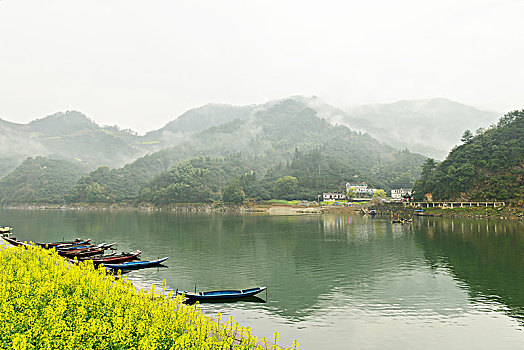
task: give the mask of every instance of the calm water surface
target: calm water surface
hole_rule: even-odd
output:
[[[43,241],[89,236],[99,242],[118,242],[119,250],[128,251],[141,249],[143,259],[168,256],[167,267],[142,270],[127,274],[135,285],[146,289],[165,280],[168,288],[183,290],[206,290],[268,286],[268,303],[242,302],[226,304],[202,304],[202,310],[211,315],[221,312],[225,317],[232,316],[243,325],[251,326],[255,335],[271,337],[274,330],[280,332],[280,345],[289,346],[294,338],[299,340],[301,349],[466,349],[524,349],[524,225],[517,222],[423,218],[410,225],[391,224],[389,218],[334,215],[312,216],[270,216],[196,215],[165,213],[48,211],[26,211],[4,210],[0,212],[0,224],[14,226],[16,235],[20,239]]]

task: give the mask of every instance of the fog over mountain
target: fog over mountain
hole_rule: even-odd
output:
[[[294,97],[306,102],[310,107],[318,111],[321,116],[332,123],[345,125],[352,129],[368,133],[379,140],[399,149],[406,149],[440,160],[444,159],[451,149],[460,143],[461,136],[466,129],[474,131],[480,128],[485,128],[496,122],[502,114],[482,110],[443,98],[439,98],[420,100],[405,100],[388,104],[376,104],[356,106],[343,110],[330,106],[317,97],[308,98],[300,97]]]
[[[3,136],[0,140],[0,176],[4,175],[10,170],[22,163],[25,158],[30,157],[43,156],[54,159],[65,160],[76,163],[88,171],[102,165],[107,165],[113,167],[121,166],[146,153],[136,142],[136,135],[130,131],[120,130],[114,127],[101,127],[82,113],[75,111],[67,111],[58,113],[32,121],[27,124],[18,124],[0,120],[0,132]]]
[[[142,136],[130,130],[123,130],[116,126],[100,126],[82,113],[75,111],[62,112],[34,120],[27,124],[18,124],[0,119],[0,131],[4,135],[0,140],[0,177],[19,165],[27,157],[43,156],[55,159],[61,159],[79,163],[88,171],[102,165],[112,168],[122,166],[146,154],[155,152],[187,142],[197,133],[238,120],[248,120],[258,113],[264,112],[286,99],[277,99],[258,105],[235,106],[222,104],[209,104],[189,110],[159,129],[151,131]],[[353,130],[369,134],[378,140],[398,149],[405,149],[438,159],[443,159],[452,147],[460,142],[460,138],[465,129],[475,130],[480,127],[486,127],[497,120],[499,114],[481,110],[442,98],[425,100],[401,101],[395,103],[358,106],[345,110],[333,106],[316,97],[294,96],[290,98],[314,110],[319,118],[324,119],[333,125],[344,125]],[[234,140],[227,141],[231,148],[235,144],[248,145],[256,140],[258,131],[255,124],[250,130],[249,125],[244,125],[242,132],[234,136]],[[199,141],[201,149],[206,149],[204,138]],[[289,125],[287,132],[292,132],[293,125]]]
[[[405,147],[412,151],[420,153],[439,159],[444,159],[452,148],[461,143],[460,138],[466,129],[475,130],[479,128],[485,128],[496,122],[502,113],[480,110],[476,108],[442,98],[436,98],[427,100],[401,101],[391,104],[379,104],[356,107],[347,111],[350,117],[349,122],[355,127],[361,127],[375,137],[398,148]]]

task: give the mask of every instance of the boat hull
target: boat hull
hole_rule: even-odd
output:
[[[124,254],[117,256],[109,256],[105,258],[99,258],[93,259],[87,258],[83,260],[92,260],[94,264],[115,264],[119,263],[128,262],[138,258],[138,257],[141,253],[141,251],[137,250],[139,251],[135,251],[128,254]]]
[[[139,269],[159,265],[163,262],[169,258],[165,257],[157,260],[148,261],[144,261],[130,262],[118,264],[104,263],[102,264],[107,268],[117,270],[124,270]]]
[[[204,292],[197,293],[181,291],[176,292],[177,295],[184,295],[188,299],[198,301],[224,300],[232,300],[237,299],[248,298],[254,296],[262,291],[266,290],[266,287],[258,287],[254,288],[240,290],[224,290]]]

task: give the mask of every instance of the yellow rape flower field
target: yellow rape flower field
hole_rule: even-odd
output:
[[[166,294],[152,287],[149,292],[138,291],[129,281],[107,274],[105,268],[96,269],[90,261],[74,265],[69,263],[54,252],[35,247],[23,248],[0,247],[0,349],[234,349],[273,349],[278,347],[253,336],[250,329],[239,326],[232,317],[224,324],[219,313],[216,320],[206,317],[196,305],[189,306],[182,303],[182,297],[173,298],[172,294]],[[278,333],[274,333],[274,340],[278,340]],[[299,349],[296,341],[292,349]]]

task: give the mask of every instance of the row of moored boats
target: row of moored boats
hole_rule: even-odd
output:
[[[160,258],[162,259],[142,261],[139,257],[142,251],[138,250],[127,253],[125,252],[118,254],[113,250],[116,243],[109,243],[91,244],[89,239],[76,239],[72,241],[44,242],[37,242],[35,245],[48,249],[54,249],[59,255],[72,261],[80,261],[91,260],[96,265],[102,265],[109,269],[118,270],[127,270],[136,269],[160,265],[164,261],[169,257]],[[30,246],[27,242],[20,241],[13,237],[8,237],[4,235],[2,238],[8,243],[14,246]],[[107,250],[112,250],[112,253],[106,253]]]
[[[109,269],[122,271],[156,266],[160,266],[168,257],[144,261],[139,258],[141,251],[137,250],[132,252],[116,254],[115,252],[107,253],[106,250],[114,250],[115,243],[109,243],[91,244],[89,239],[81,239],[79,238],[71,241],[45,242],[37,242],[34,245],[47,249],[54,249],[61,256],[74,262],[90,260],[96,265],[102,265]],[[253,288],[238,290],[222,290],[202,292],[175,291],[177,295],[183,295],[190,301],[198,301],[231,300],[252,297],[261,292],[266,290],[266,287],[257,287]],[[0,227],[0,236],[8,243],[14,246],[31,246],[26,242],[20,241],[13,237],[8,237],[12,229],[2,231]]]

